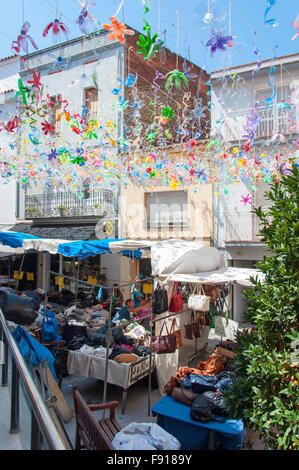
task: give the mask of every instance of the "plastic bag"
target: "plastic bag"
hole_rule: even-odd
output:
[[[38,315],[38,310],[40,306],[40,302],[33,298],[16,294],[11,289],[7,288],[0,288],[0,308],[2,309],[4,316],[6,320],[11,321],[19,325],[28,325],[32,324]]]
[[[180,450],[180,444],[178,440],[155,423],[131,423],[116,434],[111,444],[118,450]]]

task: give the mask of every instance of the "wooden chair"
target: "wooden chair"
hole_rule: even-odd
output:
[[[76,422],[76,427],[75,450],[79,450],[84,448],[88,450],[115,450],[112,444],[112,442],[116,434],[121,430],[121,426],[115,418],[115,410],[120,404],[116,401],[100,404],[87,405],[83,398],[79,392],[77,387],[73,386],[73,393],[74,407]],[[91,411],[104,410],[106,409],[110,409],[110,414],[109,418],[104,418],[99,421],[96,420]]]

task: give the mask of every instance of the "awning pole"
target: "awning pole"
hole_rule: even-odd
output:
[[[78,262],[77,273],[76,281],[75,296],[75,302],[77,305],[78,289],[79,278],[80,266],[80,258],[78,258]]]
[[[106,403],[107,399],[107,394],[108,378],[109,350],[111,338],[111,325],[112,309],[112,305],[113,299],[112,301],[112,296],[111,294],[110,300],[109,309],[108,328],[106,336],[106,353],[105,374],[104,386],[103,397],[103,403]],[[105,416],[105,410],[103,410],[103,419]]]
[[[22,257],[22,259],[21,263],[18,273],[18,277],[15,288],[15,290],[16,292],[18,288],[20,275],[22,271],[25,255],[26,254],[26,250],[25,249]]]

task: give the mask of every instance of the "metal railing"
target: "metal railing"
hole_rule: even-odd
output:
[[[115,198],[112,191],[106,189],[92,190],[87,189],[77,193],[69,192],[57,192],[31,195],[26,196],[25,203],[25,215],[26,219],[59,217],[101,216],[112,215],[116,212],[115,202]]]
[[[24,427],[31,426],[27,433],[30,437],[28,448],[21,450],[68,450],[65,441],[59,432],[50,413],[49,409],[43,399],[38,387],[29,371],[25,361],[13,336],[12,335],[1,310],[0,311],[0,338],[4,344],[4,363],[2,366],[2,379],[1,386],[8,389],[10,380],[10,426],[9,433],[14,434],[22,432],[20,422],[23,421]],[[21,398],[20,391],[24,392],[24,398],[21,408],[20,403]],[[21,419],[21,413],[27,414],[27,419]],[[29,415],[26,409],[25,401],[29,409]],[[1,422],[2,415],[0,416],[0,422],[2,426],[5,424]]]

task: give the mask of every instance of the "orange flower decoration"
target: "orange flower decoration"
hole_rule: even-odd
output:
[[[112,40],[116,38],[118,39],[120,43],[124,43],[125,39],[124,34],[130,35],[134,35],[135,31],[126,28],[126,25],[123,23],[119,23],[116,17],[114,16],[113,16],[110,18],[112,25],[107,24],[103,24],[103,27],[111,32],[108,37],[109,40]]]

